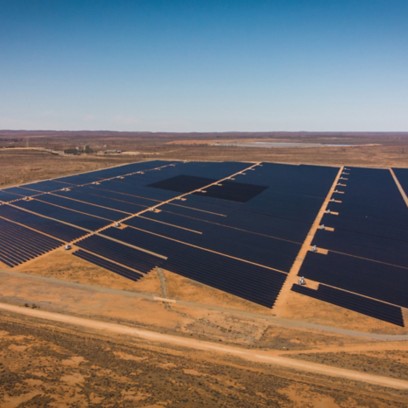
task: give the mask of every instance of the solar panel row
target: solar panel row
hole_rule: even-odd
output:
[[[6,190],[1,190],[0,193],[0,201],[6,203],[20,198],[22,196],[15,194],[13,194],[9,192],[4,191]]]
[[[34,212],[40,215],[44,215],[51,218],[71,224],[80,228],[93,231],[110,224],[109,220],[98,218],[79,212],[62,208],[57,206],[34,200],[28,201],[20,201],[15,203],[15,206]]]
[[[326,302],[384,321],[404,327],[404,323],[401,308],[357,295],[323,285],[319,285],[318,290],[314,290],[304,286],[296,285],[296,284],[292,286],[292,291]]]
[[[61,242],[42,234],[3,219],[0,219],[0,261],[9,266],[15,266],[27,261],[56,248],[61,245]]]
[[[136,203],[132,203],[130,199],[123,198],[122,200],[112,197],[112,194],[106,192],[100,193],[93,189],[86,187],[79,188],[75,189],[68,192],[62,192],[54,193],[54,195],[58,195],[59,197],[63,197],[74,200],[78,200],[85,203],[95,205],[101,206],[112,210],[117,211],[123,212],[129,214],[129,215],[140,211],[146,207]]]
[[[322,219],[323,224],[334,228],[334,232],[318,229],[313,242],[319,247],[326,248],[330,253],[326,256],[312,253],[308,253],[299,274],[314,280],[408,308],[408,299],[404,289],[408,284],[408,210],[389,171],[381,169],[373,169],[351,168],[344,188],[345,194],[338,197],[342,203],[330,203],[329,209],[340,212],[338,216],[328,214]]]
[[[227,224],[236,227],[248,228],[250,224],[255,232],[260,227],[265,234],[270,229],[278,228],[270,234],[277,235],[284,238],[300,242],[303,240],[324,200],[338,170],[334,168],[313,166],[298,166],[265,164],[260,167],[256,167],[254,171],[248,171],[245,176],[236,176],[236,182],[268,187],[247,202],[234,202],[212,197],[207,193],[199,195],[188,196],[183,205],[227,216],[225,220]],[[315,182],[317,177],[320,182]]]
[[[195,248],[142,231],[131,228],[126,228],[122,230],[115,228],[111,228],[104,231],[104,235],[135,245],[139,245],[148,250],[163,255],[169,259],[161,264],[162,267],[178,274],[262,305],[271,307],[275,300],[287,275],[271,270],[230,258],[211,252]]]
[[[279,239],[244,231],[190,219],[181,219],[175,215],[163,213],[153,213],[149,212],[140,217],[135,217],[127,221],[127,224],[135,227],[153,232],[164,236],[218,252],[284,271],[288,272],[300,248],[299,244]],[[190,229],[190,230],[181,229],[172,225]]]
[[[82,230],[62,223],[54,220],[36,215],[32,213],[21,210],[10,205],[2,205],[0,208],[0,216],[12,221],[22,224],[67,242],[77,239],[86,233]]]
[[[146,273],[162,263],[163,259],[139,250],[133,247],[130,247],[103,237],[98,235],[94,235],[79,242],[76,245],[95,254],[112,260],[120,264],[141,272]]]
[[[49,192],[53,191],[58,190],[72,186],[71,184],[57,181],[55,180],[48,180],[39,182],[35,183],[29,184],[24,185],[24,188],[38,192]]]
[[[56,195],[50,194],[43,194],[36,199],[51,204],[63,207],[67,209],[71,209],[77,211],[90,215],[102,218],[109,221],[115,221],[127,216],[127,213],[109,209],[104,207],[64,198]]]
[[[36,194],[36,192],[22,187],[10,187],[12,188],[7,188],[2,191],[17,196],[16,198],[24,197],[26,196],[30,196]]]
[[[399,305],[404,307],[408,307],[408,298],[406,289],[408,286],[408,268],[403,268],[382,263],[374,262],[364,259],[351,257],[331,252],[327,256],[309,252],[307,255],[299,274],[313,280],[323,283],[378,299],[387,302]]]
[[[89,252],[81,250],[77,250],[72,254],[91,263],[95,265],[99,266],[124,277],[131,280],[136,281],[143,277],[143,275],[137,272],[114,263],[109,261]]]
[[[55,179],[55,181],[77,185],[95,182],[100,180],[114,177],[121,176],[139,171],[144,171],[162,166],[170,164],[168,162],[160,161],[152,161],[148,162],[141,162],[118,166],[116,167],[89,172]]]
[[[255,265],[246,264],[231,258],[226,258],[214,253],[203,253],[199,250],[194,248],[189,247],[183,251],[183,256],[173,256],[161,266],[178,274],[223,291],[253,302],[268,307],[272,307],[286,278],[285,274],[276,272],[259,267]]]

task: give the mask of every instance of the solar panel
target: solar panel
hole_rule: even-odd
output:
[[[168,260],[161,263],[162,267],[181,275],[227,292],[259,304],[271,307],[287,275],[264,268],[222,256],[222,255],[194,248],[141,231],[128,228],[122,230],[115,228],[106,229],[103,234],[122,241],[141,246],[150,251],[166,256]]]
[[[91,253],[86,251],[81,250],[77,250],[72,254],[91,263],[98,266],[120,275],[126,278],[131,280],[136,281],[144,276],[138,272],[122,266]]]
[[[15,266],[27,261],[58,247],[62,244],[60,241],[34,231],[17,224],[1,219],[0,220],[0,261],[9,266]]]
[[[319,285],[318,290],[314,290],[307,287],[294,284],[292,287],[292,291],[320,300],[363,314],[381,320],[404,327],[404,324],[401,308],[371,299],[323,285]]]
[[[128,246],[97,235],[94,235],[77,243],[76,245],[93,253],[98,256],[98,255],[112,260],[120,264],[136,270],[142,272],[146,273],[163,262],[162,258],[158,257]]]
[[[112,221],[120,220],[128,215],[127,213],[109,209],[105,207],[89,204],[82,202],[61,197],[56,195],[50,194],[44,194],[36,199],[55,205],[85,213],[86,214],[104,218],[104,219]]]
[[[96,230],[111,223],[109,220],[99,218],[72,210],[67,209],[35,200],[29,201],[19,201],[14,204],[22,209],[26,209],[35,213],[59,220],[88,230]]]
[[[0,216],[12,221],[14,221],[35,229],[67,242],[71,241],[78,238],[86,233],[85,231],[62,223],[57,221],[30,213],[16,208],[9,205],[2,205],[0,208]]]
[[[408,195],[408,169],[396,168],[393,169],[393,170],[399,182],[404,190],[405,194]]]
[[[374,262],[365,259],[357,258],[331,252],[327,255],[323,255],[309,252],[306,257],[300,270],[299,275],[323,283],[357,293],[359,293],[373,298],[405,307],[408,307],[408,298],[406,289],[408,286],[408,268],[403,268],[382,263]]]

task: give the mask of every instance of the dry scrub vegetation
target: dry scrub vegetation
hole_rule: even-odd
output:
[[[198,353],[187,353],[180,350],[153,348],[149,345],[121,338],[104,338],[93,333],[73,332],[65,327],[51,326],[41,322],[18,318],[11,315],[2,315],[0,329],[0,374],[2,382],[0,389],[0,402],[3,407],[19,406],[24,407],[98,406],[103,407],[259,407],[350,407],[359,406],[382,407],[405,407],[405,395],[401,392],[385,390],[346,381],[336,381],[322,377],[306,375],[265,366],[259,366]]]

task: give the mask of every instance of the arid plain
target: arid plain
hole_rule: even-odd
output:
[[[212,407],[264,407],[277,406],[300,407],[405,406],[408,398],[408,330],[293,293],[286,299],[279,299],[272,311],[160,269],[135,283],[78,259],[73,260],[61,249],[12,269],[1,267],[0,303],[0,405],[7,407],[71,406]],[[148,134],[13,132],[0,132],[0,188],[28,182],[143,160],[164,159],[221,161],[226,160],[255,161],[376,167],[408,167],[408,134],[402,134]],[[67,149],[85,150],[87,145],[93,153],[70,155],[62,153]],[[271,147],[257,146],[257,142],[272,143]]]

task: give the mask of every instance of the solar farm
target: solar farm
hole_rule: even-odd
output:
[[[337,306],[402,327],[408,303],[408,169],[379,169],[279,164],[274,163],[162,161],[156,160],[125,165],[7,188],[0,190],[0,267],[13,269],[63,247],[70,255],[136,282],[141,281],[157,267],[273,310],[286,298],[299,295]]]

